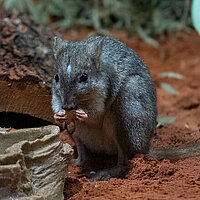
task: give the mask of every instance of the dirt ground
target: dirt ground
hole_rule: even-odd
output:
[[[156,86],[158,99],[158,111],[159,117],[176,117],[175,122],[156,130],[156,135],[152,140],[152,146],[157,147],[175,147],[183,144],[194,143],[200,140],[200,83],[199,79],[200,75],[200,37],[194,33],[176,33],[163,39],[160,43],[159,48],[155,48],[136,38],[128,38],[124,32],[116,32],[110,31],[111,35],[126,43],[129,47],[133,49],[141,56],[148,66]],[[74,165],[70,165],[67,172],[67,176],[64,194],[66,199],[74,200],[83,199],[91,200],[116,199],[116,200],[125,199],[199,199],[200,193],[200,157],[195,157],[172,163],[168,160],[158,161],[146,155],[138,155],[129,161],[129,167],[125,178],[113,178],[108,181],[88,182],[85,176],[90,170],[94,170],[108,166],[114,163],[112,159],[101,157],[96,158],[90,161],[84,168]],[[64,38],[70,40],[81,40],[88,37],[89,30],[80,30],[76,31],[64,32]],[[169,84],[180,93],[175,95],[170,94],[161,88],[160,85],[163,81]],[[158,76],[162,72],[177,72],[185,77],[181,79],[163,77]],[[60,137],[73,145],[69,138],[62,133]]]

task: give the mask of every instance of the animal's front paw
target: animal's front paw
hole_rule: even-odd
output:
[[[76,112],[76,118],[81,121],[83,121],[87,119],[88,117],[87,113],[85,113],[85,111],[81,109],[77,109]]]
[[[90,177],[87,179],[90,181],[105,181],[111,178],[124,176],[126,170],[126,166],[115,166],[115,167],[107,169],[96,171],[98,172],[90,172]]]
[[[71,134],[75,131],[75,127],[76,111],[74,110],[60,110],[60,111],[54,114],[54,118],[56,123],[64,129],[67,129],[68,133]]]
[[[54,119],[57,124],[63,128],[65,127],[65,121],[66,119],[65,110],[60,110],[60,111],[54,114]]]
[[[109,174],[109,170],[99,170],[101,171],[93,172],[95,171],[90,172],[90,177],[86,180],[91,181],[104,181],[108,180],[112,177],[110,173]]]

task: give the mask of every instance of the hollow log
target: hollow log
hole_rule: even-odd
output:
[[[51,81],[55,71],[53,62],[51,46],[53,33],[47,28],[36,24],[26,15],[4,10],[3,14],[0,17],[0,112],[13,112],[27,114],[53,123],[53,114],[51,108]]]

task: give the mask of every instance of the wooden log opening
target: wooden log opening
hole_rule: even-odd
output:
[[[9,11],[4,11],[4,15],[0,18],[0,127],[11,126],[22,128],[22,124],[24,127],[33,126],[33,127],[40,126],[50,124],[54,122],[51,106],[51,80],[55,72],[52,56],[52,52],[51,47],[53,34],[49,29],[38,25],[31,20],[28,16],[19,14]],[[9,125],[10,120],[10,126]]]
[[[49,124],[53,122],[53,114],[51,108],[51,94],[50,90],[46,89],[47,88],[42,87],[38,84],[27,82],[11,82],[0,80],[0,112],[4,113],[4,114],[0,114],[1,119],[0,120],[0,127],[5,126],[10,124],[9,128],[10,127],[16,128],[19,127],[23,127],[19,124],[11,123],[11,114],[5,114],[7,113],[16,113],[27,114],[27,116],[33,116],[33,117],[41,119],[41,122],[43,121],[43,123],[38,122],[38,126],[45,125]],[[36,126],[29,122],[32,119],[27,117],[27,121],[28,122],[24,121],[24,128],[26,128],[28,124],[32,124],[31,128]],[[20,122],[20,120],[16,119],[16,123],[22,123],[23,121]],[[13,116],[17,117],[17,115],[13,114]],[[35,120],[36,124],[37,120]],[[25,117],[24,120],[26,120]]]

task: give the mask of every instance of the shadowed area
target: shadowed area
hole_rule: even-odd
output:
[[[0,127],[10,128],[11,127],[16,129],[25,128],[30,128],[44,126],[52,124],[52,123],[45,120],[39,118],[33,117],[27,114],[24,114],[12,112],[0,112]]]

